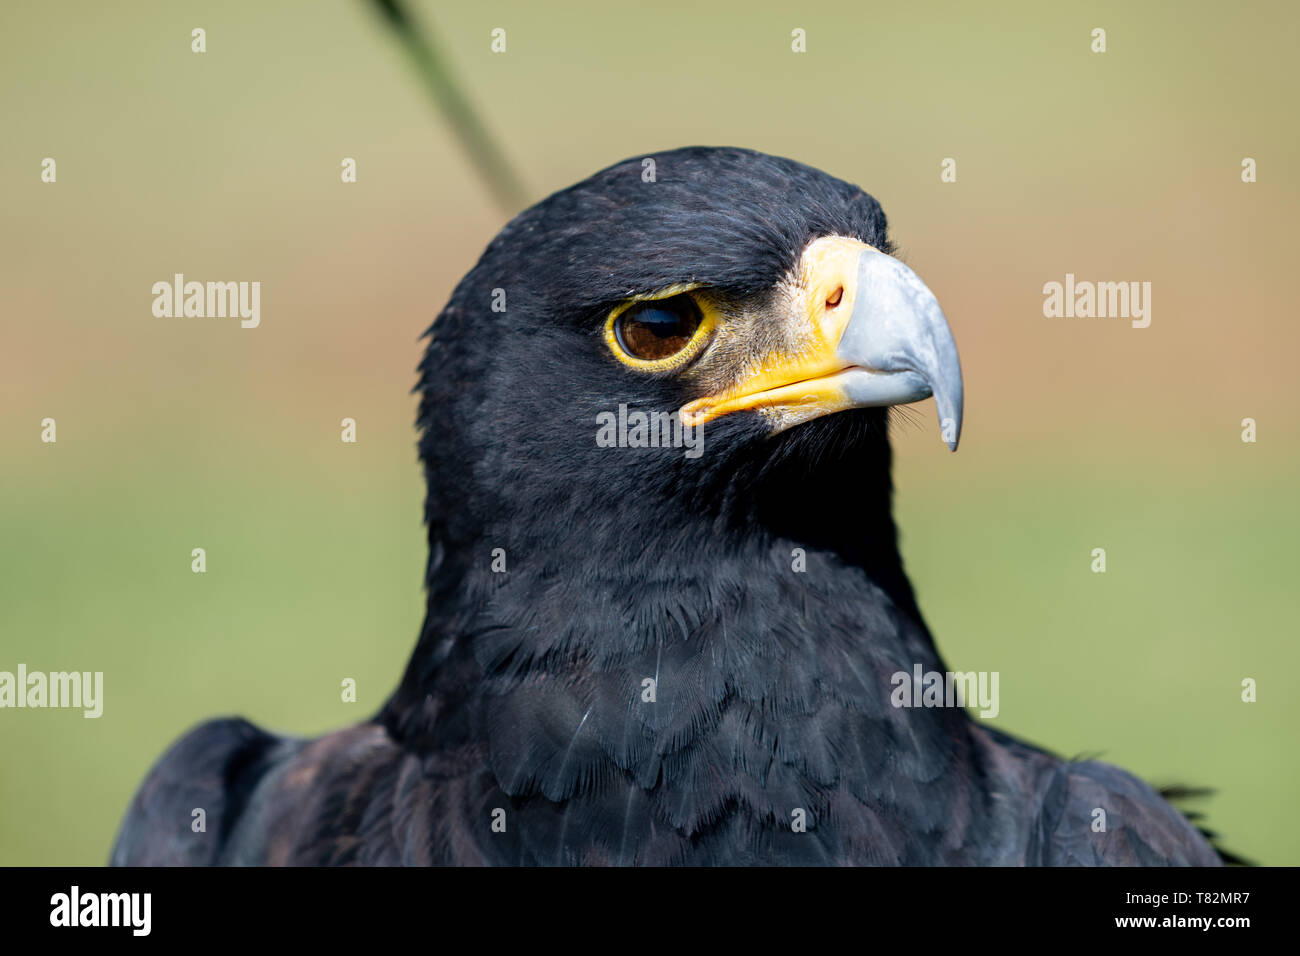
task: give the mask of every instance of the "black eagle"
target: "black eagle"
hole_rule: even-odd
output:
[[[881,206],[861,189],[802,164],[742,149],[693,147],[621,162],[521,213],[498,234],[432,325],[420,375],[419,450],[427,481],[428,615],[402,682],[372,721],[312,740],[278,737],[237,718],[208,722],[166,752],[134,797],[111,857],[114,864],[970,864],[1217,864],[1217,850],[1178,810],[1136,777],[1105,763],[1066,761],[974,721],[962,707],[896,706],[900,675],[946,671],[903,570],[891,508],[889,406],[935,397],[942,437],[955,449],[962,421],[962,382],[954,340],[934,295],[892,253]],[[191,811],[206,809],[207,832],[191,831]]]

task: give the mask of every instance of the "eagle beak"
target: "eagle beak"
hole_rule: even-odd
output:
[[[937,299],[914,272],[898,260],[854,239],[827,237],[812,242],[802,257],[797,305],[791,312],[790,348],[765,356],[726,393],[696,399],[680,409],[683,423],[697,425],[742,409],[761,411],[778,432],[816,417],[851,408],[891,406],[935,397],[943,440],[955,451],[960,436],[963,410],[963,384],[956,345]]]
[[[959,441],[963,411],[963,382],[955,341],[936,297],[913,271],[898,260],[869,247],[859,254],[857,265],[857,294],[853,312],[837,345],[836,354],[849,369],[843,388],[855,407],[887,406],[919,401],[934,395],[943,439],[954,452]]]

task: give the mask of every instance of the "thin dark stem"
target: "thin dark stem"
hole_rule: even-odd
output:
[[[435,102],[454,131],[504,211],[512,215],[528,205],[527,192],[503,152],[481,121],[475,109],[457,83],[446,57],[439,48],[436,36],[431,28],[418,26],[402,0],[370,0],[394,29],[426,84]]]

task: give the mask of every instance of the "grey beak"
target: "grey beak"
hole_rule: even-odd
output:
[[[916,402],[934,395],[943,439],[954,452],[960,436],[963,410],[963,384],[957,349],[945,317],[935,296],[912,270],[898,260],[873,249],[865,249],[858,259],[858,283],[853,312],[837,346],[836,355],[855,368],[844,389],[857,406],[884,406]]]

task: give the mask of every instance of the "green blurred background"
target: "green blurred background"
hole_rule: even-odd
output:
[[[1300,863],[1296,601],[1300,406],[1296,399],[1297,43],[1295,4],[817,4],[749,2],[725,5],[498,2],[470,8],[418,3],[536,199],[626,156],[697,143],[742,145],[793,157],[860,184],[883,202],[902,253],[943,302],[963,354],[967,417],[961,452],[951,457],[935,438],[932,407],[919,407],[896,436],[898,505],[905,555],[928,620],[952,668],[1001,671],[1001,727],[1069,755],[1097,752],[1156,783],[1180,781],[1218,788],[1200,807],[1231,848],[1265,863]],[[358,0],[249,3],[5,4],[0,12],[3,323],[0,344],[0,670],[103,670],[107,704],[99,721],[72,711],[0,710],[0,863],[102,863],[132,790],[168,743],[197,720],[234,712],[287,734],[313,734],[367,717],[394,685],[420,625],[424,552],[411,390],[423,331],[504,218],[433,109],[384,24]],[[262,281],[262,327],[244,331],[235,320],[154,319],[150,286],[178,271],[194,279]],[[1138,331],[1123,320],[1043,318],[1041,286],[1069,272],[1082,279],[1151,281],[1152,326]],[[358,420],[359,444],[339,442],[341,418]],[[58,420],[58,444],[39,442],[42,418]],[[340,183],[341,158],[357,159],[358,183]],[[1092,548],[1107,548],[1108,573],[1090,573]],[[358,680],[359,703],[340,702],[342,678]],[[190,573],[193,547],[207,548],[208,573]],[[507,28],[507,53],[489,52],[489,32]],[[190,53],[191,28],[207,29],[207,53]],[[1244,156],[1258,160],[1258,183],[1240,182]],[[1107,29],[1108,52],[1090,53],[1092,28]],[[957,159],[958,182],[940,183],[942,158]],[[1240,441],[1242,418],[1258,420],[1258,443]],[[807,30],[807,54],[789,52],[793,28]],[[45,156],[57,159],[57,184],[39,181]],[[1240,702],[1244,677],[1258,680],[1258,702]]]

